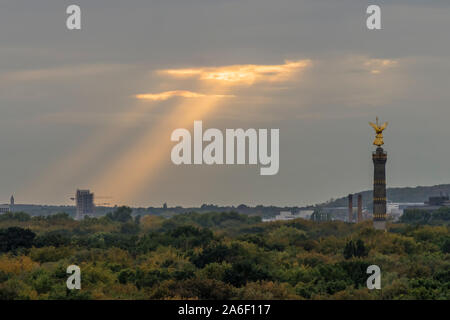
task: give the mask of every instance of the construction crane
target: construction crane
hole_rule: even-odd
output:
[[[95,199],[112,199],[112,197],[110,196],[97,196],[99,197],[95,197]],[[110,203],[106,202],[104,203],[100,203],[96,205],[110,205]],[[77,199],[74,197],[70,197],[70,200],[74,201]]]

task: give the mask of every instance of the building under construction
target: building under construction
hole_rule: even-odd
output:
[[[87,216],[91,217],[94,215],[95,211],[94,198],[94,194],[89,191],[91,190],[77,190],[75,199],[76,201],[76,220],[83,220],[85,216]]]

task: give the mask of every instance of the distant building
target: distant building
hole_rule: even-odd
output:
[[[91,218],[94,214],[95,209],[94,202],[94,194],[89,191],[91,190],[77,190],[76,195],[76,220],[80,220],[84,219],[85,216],[90,216]]]
[[[274,217],[272,218],[263,219],[262,221],[264,222],[279,221],[286,221],[301,218],[305,219],[309,219],[313,212],[313,210],[301,210],[296,214],[292,214],[292,212],[290,211],[280,211],[280,213]]]
[[[284,221],[294,219],[294,218],[291,212],[289,211],[281,211],[279,214],[272,218],[264,219],[263,218],[263,222],[278,221]]]
[[[348,221],[348,207],[322,207],[317,210],[317,213],[314,217],[315,220],[319,217],[329,217],[329,219],[334,220]]]
[[[324,210],[322,209],[324,208],[317,208],[312,214],[310,218],[311,221],[319,222],[328,221],[332,221],[333,219],[331,213]]]
[[[0,204],[0,214],[4,213],[11,212],[13,211],[14,203],[14,198],[12,195],[10,199],[10,204]]]
[[[439,196],[435,196],[429,197],[428,201],[426,201],[423,203],[417,204],[413,204],[403,209],[405,210],[418,209],[430,211],[431,212],[439,209],[442,207],[450,207],[450,203],[449,196],[447,195],[441,195]]]
[[[0,205],[0,214],[10,212],[10,206],[6,204],[2,205]]]
[[[300,218],[307,219],[307,220],[310,219],[312,214],[313,214],[314,210],[300,210],[295,216]]]
[[[441,196],[437,196],[429,197],[429,200],[426,202],[424,203],[430,206],[440,206],[438,207],[445,206],[450,206],[450,202],[449,197],[448,195],[439,195]]]

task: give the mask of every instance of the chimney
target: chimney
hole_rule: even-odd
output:
[[[354,195],[350,194],[348,196],[348,221],[351,223],[353,220],[353,196]]]
[[[362,222],[362,195],[360,194],[358,194],[358,223]]]

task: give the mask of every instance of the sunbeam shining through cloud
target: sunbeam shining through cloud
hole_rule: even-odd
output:
[[[287,61],[283,64],[277,65],[259,65],[253,64],[235,65],[215,67],[208,67],[160,70],[159,72],[168,76],[181,78],[192,77],[196,78],[200,80],[223,82],[231,84],[245,84],[250,85],[256,82],[262,81],[273,82],[290,80],[289,79],[297,72],[311,65],[311,60],[300,60],[296,61]]]
[[[212,115],[217,108],[219,104],[223,104],[224,98],[236,97],[231,89],[237,85],[254,86],[261,82],[279,82],[290,81],[301,71],[312,64],[311,60],[300,60],[296,61],[287,61],[283,64],[277,65],[264,65],[250,64],[213,67],[198,67],[194,68],[159,70],[158,74],[174,78],[174,86],[178,78],[194,78],[202,89],[194,91],[182,90],[174,90],[155,93],[138,94],[134,97],[139,100],[147,100],[159,102],[175,97],[188,98],[183,101],[155,127],[150,128],[147,132],[117,159],[107,166],[92,182],[96,189],[103,193],[112,195],[124,201],[132,201],[134,196],[153,183],[164,165],[169,164],[171,143],[169,139],[171,131],[176,128],[190,126],[194,120],[204,119]]]
[[[140,100],[164,101],[173,97],[193,98],[208,97],[216,97],[220,98],[225,97],[234,97],[231,95],[225,95],[205,94],[183,90],[174,90],[172,91],[167,91],[159,93],[153,93],[139,94],[135,95],[136,98]]]

